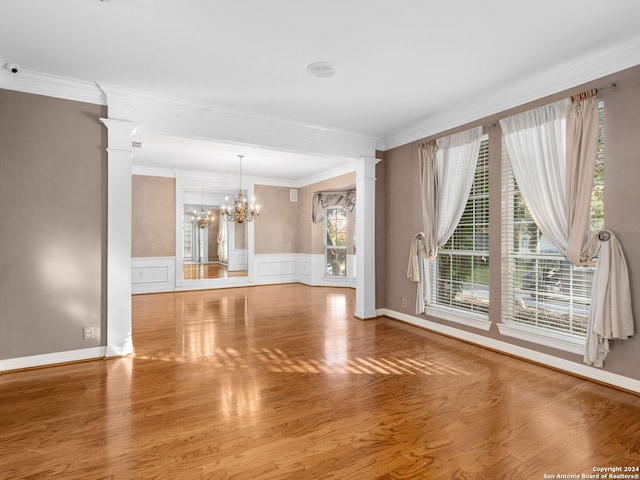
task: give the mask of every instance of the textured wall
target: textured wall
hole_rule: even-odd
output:
[[[132,175],[132,257],[152,257],[175,256],[175,180],[171,178],[139,175]]]
[[[5,90],[0,90],[0,358],[5,359],[106,345],[100,338],[105,333],[106,311],[105,294],[107,176],[106,129],[98,120],[106,115],[106,107]],[[97,339],[84,341],[82,335],[82,326],[94,325]]]
[[[255,240],[255,254],[283,253],[297,253],[299,227],[297,226],[299,202],[290,202],[290,188],[261,185],[255,185],[254,192],[261,211],[260,218],[255,224],[254,236]]]

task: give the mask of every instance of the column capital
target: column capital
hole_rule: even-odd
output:
[[[355,164],[357,170],[360,170],[362,168],[366,169],[371,167],[375,167],[375,165],[381,161],[380,159],[373,157],[367,157],[363,156],[353,160],[353,164]]]
[[[356,160],[356,161],[361,163],[368,164],[372,164],[374,165],[380,162],[382,160],[374,157],[369,157],[363,156]]]
[[[127,130],[133,135],[136,131],[139,125],[135,123],[127,121],[107,118],[100,118],[100,121],[109,129],[118,129]]]
[[[108,146],[107,150],[112,153],[117,152],[125,152],[131,154],[132,151],[131,138],[138,128],[138,124],[126,121],[104,118],[99,119],[108,128]]]
[[[376,158],[370,157],[360,157],[354,161],[356,168],[356,180],[360,179],[371,178],[375,179],[375,166],[381,160]]]

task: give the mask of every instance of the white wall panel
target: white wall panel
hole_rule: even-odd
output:
[[[145,257],[143,258],[132,258],[132,270],[131,274],[133,294],[167,292],[171,292],[175,290],[175,257]]]

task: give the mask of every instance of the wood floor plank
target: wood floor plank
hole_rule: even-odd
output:
[[[244,479],[261,480],[284,479],[542,479],[544,474],[591,474],[594,466],[640,466],[640,397],[585,381],[383,318],[364,322],[353,318],[354,290],[313,287],[293,284],[193,292],[133,296],[134,357],[59,366],[0,375],[0,479]]]

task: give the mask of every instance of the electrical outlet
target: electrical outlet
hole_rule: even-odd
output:
[[[405,298],[402,298],[401,303],[402,307],[405,308],[407,307],[407,302]]]
[[[88,327],[83,327],[83,339],[86,340],[93,339],[94,337],[94,327],[92,326],[86,326]]]

